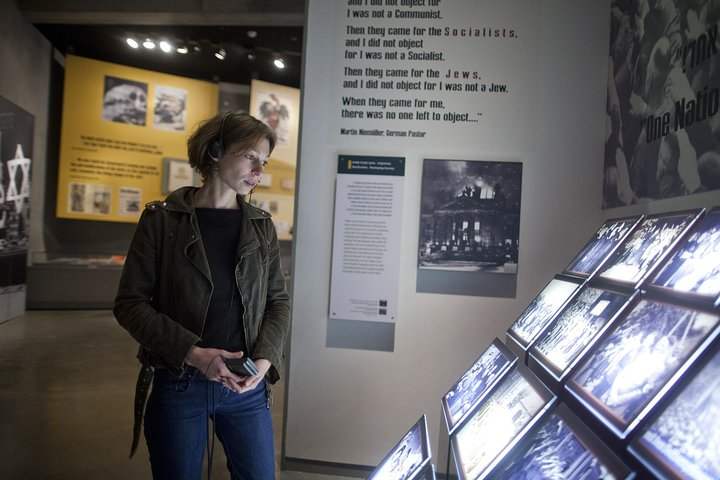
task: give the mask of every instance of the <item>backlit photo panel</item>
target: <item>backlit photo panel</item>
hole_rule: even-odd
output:
[[[648,217],[644,218],[623,244],[619,247],[599,271],[598,277],[607,280],[635,286],[641,282],[666,255],[673,246],[689,228],[700,212],[699,210],[690,212],[679,212]]]
[[[552,319],[556,313],[578,287],[577,283],[555,278],[547,284],[547,285],[512,325],[508,332],[526,350],[532,342],[541,332]]]
[[[570,263],[565,269],[565,273],[585,277],[590,276],[608,257],[627,236],[638,223],[641,217],[640,216],[626,218],[609,220],[605,222],[574,259]]]
[[[705,311],[644,299],[637,303],[590,355],[573,375],[565,387],[621,438],[625,437],[648,412],[677,373],[685,369],[697,355],[698,349],[716,336],[718,321],[718,312]]]
[[[628,299],[628,295],[590,286],[585,286],[571,299],[558,315],[556,319],[540,336],[532,348],[530,353],[559,380],[566,374],[575,361],[598,336],[614,317]]]
[[[515,368],[509,373],[460,428],[452,439],[458,472],[462,480],[474,480],[484,478],[501,459],[503,452],[508,450],[531,428],[551,405],[549,393],[541,393]]]
[[[687,384],[665,409],[643,432],[631,445],[630,452],[658,477],[677,479],[692,479],[715,480],[720,478],[720,349],[716,348],[716,352],[697,375]]]
[[[496,338],[476,361],[442,399],[442,403],[445,416],[448,433],[452,432],[474,406],[487,394],[490,389],[517,361],[517,357],[502,343],[500,339]]]
[[[543,425],[528,440],[527,444],[520,449],[510,454],[492,475],[493,479],[522,480],[551,479],[578,480],[600,479],[605,480],[628,478],[631,471],[615,457],[609,463],[599,456],[587,443],[587,438],[572,429],[558,413],[554,413],[543,421]],[[602,456],[612,455],[606,449]],[[599,446],[596,440],[595,447]]]
[[[430,451],[426,418],[424,414],[392,449],[369,476],[366,480],[411,480],[417,478],[422,478],[422,469],[430,461]]]
[[[716,299],[720,293],[720,209],[715,209],[706,215],[680,247],[654,277],[649,286],[668,292],[686,294],[692,298],[698,298],[712,301]]]

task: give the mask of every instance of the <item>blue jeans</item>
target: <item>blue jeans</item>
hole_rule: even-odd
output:
[[[207,445],[208,433],[208,417],[214,422],[215,432],[225,451],[228,469],[233,480],[271,480],[275,479],[274,462],[274,447],[272,421],[264,381],[253,390],[239,395],[216,382],[208,381],[206,377],[195,370],[191,369],[180,378],[165,370],[156,371],[153,386],[145,413],[144,428],[154,480],[199,480],[202,474],[204,453]]]

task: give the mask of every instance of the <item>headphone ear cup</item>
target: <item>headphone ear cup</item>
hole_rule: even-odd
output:
[[[220,139],[219,138],[212,141],[208,147],[208,153],[211,159],[217,162],[224,153],[224,148]]]

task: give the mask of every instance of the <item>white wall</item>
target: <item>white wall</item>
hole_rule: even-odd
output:
[[[503,13],[492,10],[511,8],[530,13],[533,22],[532,61],[514,67],[522,74],[521,90],[536,102],[526,110],[532,117],[506,138],[467,145],[443,141],[415,145],[384,142],[337,142],[329,134],[335,113],[328,94],[338,87],[330,82],[333,77],[333,37],[336,33],[336,7],[344,13],[347,2],[309,0],[308,14],[294,246],[293,287],[293,326],[288,373],[284,454],[290,459],[374,466],[423,413],[428,414],[433,453],[437,456],[437,434],[441,426],[440,398],[496,336],[500,337],[554,274],[560,271],[596,230],[604,216],[600,208],[604,142],[606,66],[609,32],[609,0],[575,0],[486,2],[489,15]],[[519,268],[516,299],[508,299],[415,293],[422,158],[475,159],[514,159],[523,162],[523,177]],[[338,153],[397,156],[407,158],[404,187],[399,312],[395,334],[395,349],[393,353],[325,348],[330,281],[335,172]],[[502,120],[504,112],[487,112]],[[482,27],[482,18],[467,20]]]

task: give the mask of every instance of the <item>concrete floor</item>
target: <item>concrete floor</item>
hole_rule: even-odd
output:
[[[132,407],[138,364],[134,357],[137,347],[134,341],[116,322],[111,312],[106,310],[88,311],[34,310],[0,325],[0,479],[9,480],[151,479],[144,439],[133,459],[128,459],[132,425]],[[280,381],[274,389],[273,417],[276,443],[276,462],[279,466],[283,404],[283,385]],[[277,480],[324,480],[350,478],[299,472],[282,471],[278,468]],[[212,480],[229,480],[221,445],[216,441]]]

